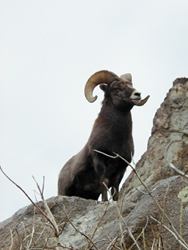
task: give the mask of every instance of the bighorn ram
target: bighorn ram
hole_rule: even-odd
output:
[[[97,98],[97,96],[93,96],[93,90],[98,84],[104,92],[104,98],[101,110],[95,122],[89,139],[84,148],[76,155],[69,160],[62,169],[59,175],[58,186],[58,195],[77,196],[89,199],[97,199],[102,192],[102,200],[107,201],[107,193],[106,188],[103,183],[105,183],[108,188],[112,187],[112,193],[114,201],[118,199],[119,184],[123,176],[127,166],[125,162],[118,158],[113,159],[95,151],[96,150],[112,155],[115,152],[122,156],[129,162],[131,162],[131,157],[134,152],[132,133],[132,120],[130,111],[134,105],[141,106],[147,102],[149,96],[142,100],[141,99],[141,93],[135,90],[132,85],[132,79],[131,74],[126,74],[119,77],[115,74],[106,70],[102,70],[92,75],[88,80],[85,86],[85,97],[90,102],[94,102]]]

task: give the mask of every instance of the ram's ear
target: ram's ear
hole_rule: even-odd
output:
[[[101,90],[103,90],[105,93],[107,91],[108,85],[103,83],[99,85]]]

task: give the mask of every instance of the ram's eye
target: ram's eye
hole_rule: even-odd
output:
[[[116,87],[112,89],[116,91],[121,91],[121,89],[117,87]]]

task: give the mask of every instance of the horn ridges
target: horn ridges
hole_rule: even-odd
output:
[[[115,80],[119,80],[120,79],[117,75],[110,71],[105,70],[101,70],[93,74],[88,80],[85,86],[84,92],[85,94],[86,99],[90,102],[94,102],[97,98],[97,96],[93,96],[93,91],[96,86],[102,83],[104,83],[108,84]]]
[[[137,104],[134,105],[138,106],[142,106],[146,103],[150,96],[149,94],[147,97],[143,99]]]

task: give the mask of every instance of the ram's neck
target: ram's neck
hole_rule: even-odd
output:
[[[101,150],[107,152],[116,152],[124,156],[128,160],[130,160],[134,150],[133,148],[132,129],[132,120],[130,111],[122,112],[116,108],[109,105],[107,106],[102,106],[101,110],[94,124],[92,132],[90,136],[89,141],[90,150],[95,149]]]
[[[103,126],[101,127],[105,126],[109,129],[121,130],[121,132],[126,130],[125,134],[132,133],[132,122],[131,113],[129,107],[127,110],[121,111],[110,102],[103,102],[103,104],[100,112],[97,119],[96,120],[95,124],[98,123],[98,125]]]

